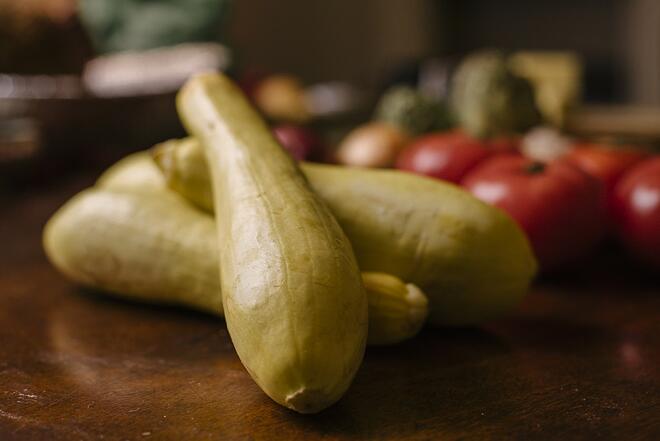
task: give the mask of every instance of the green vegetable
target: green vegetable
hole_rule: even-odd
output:
[[[429,322],[436,325],[467,325],[479,323],[509,313],[523,297],[536,270],[536,262],[524,234],[505,213],[482,202],[455,185],[392,170],[359,169],[307,163],[301,163],[301,167],[313,188],[326,203],[351,241],[360,267],[364,271],[386,272],[419,286],[429,298],[430,308]],[[195,141],[189,139],[184,141],[172,141],[155,149],[154,154],[156,161],[164,172],[168,185],[206,210],[213,211],[213,203],[209,196],[210,181],[202,151]]]
[[[217,223],[223,305],[227,326],[235,348],[246,369],[261,388],[278,403],[302,413],[318,412],[336,402],[348,388],[362,360],[367,334],[367,299],[350,243],[328,209],[311,189],[293,160],[275,140],[270,130],[234,83],[221,74],[205,74],[194,77],[186,83],[177,96],[177,107],[185,127],[201,141],[212,177],[214,205],[218,208]]]
[[[458,68],[453,80],[452,91],[452,105],[459,122],[466,131],[477,137],[487,137],[521,132],[541,122],[540,114],[536,106],[533,87],[529,81],[514,74],[509,67],[505,58],[500,52],[487,51],[471,55],[464,60]]]
[[[80,0],[79,5],[80,17],[96,48],[101,52],[111,52],[131,50],[142,50],[191,42],[219,41],[222,18],[226,17],[229,4],[228,0]]]
[[[452,124],[448,110],[444,103],[426,97],[412,87],[404,86],[396,86],[386,91],[379,101],[375,113],[375,119],[392,124],[409,134],[413,136],[436,130],[448,129]]]

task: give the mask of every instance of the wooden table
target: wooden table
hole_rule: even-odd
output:
[[[660,292],[658,280],[612,263],[604,269],[597,266],[569,279],[539,283],[514,316],[478,329],[426,329],[418,338],[396,347],[370,348],[351,390],[337,405],[318,415],[301,416],[272,403],[251,380],[237,360],[223,322],[208,316],[170,309],[128,304],[79,289],[61,277],[46,261],[40,246],[40,230],[48,215],[73,193],[92,181],[82,176],[51,188],[3,198],[0,225],[0,440],[42,440],[381,439],[660,439]]]

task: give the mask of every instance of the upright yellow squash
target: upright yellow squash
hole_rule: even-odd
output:
[[[214,202],[216,207],[223,307],[229,332],[239,357],[252,377],[269,396],[279,403],[302,413],[317,412],[337,401],[348,388],[362,360],[367,334],[367,300],[351,245],[329,210],[313,191],[295,163],[275,140],[266,125],[232,81],[219,74],[203,74],[190,79],[177,96],[178,111],[186,128],[201,141],[211,173]]]

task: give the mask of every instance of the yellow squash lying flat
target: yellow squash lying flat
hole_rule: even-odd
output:
[[[203,74],[190,79],[178,94],[177,107],[186,129],[201,140],[210,167],[215,205],[218,209],[217,223],[223,305],[228,329],[238,355],[251,376],[269,396],[279,403],[302,413],[317,412],[337,401],[348,388],[362,360],[367,334],[367,299],[350,243],[324,203],[315,195],[295,163],[275,140],[270,131],[236,86],[227,78],[218,74]]]
[[[168,190],[167,181],[148,153],[144,151],[129,154],[129,155],[121,159],[106,170],[96,181],[96,187],[115,190],[124,190],[134,193],[151,193],[155,192],[159,193]]]
[[[179,196],[163,189],[149,193],[111,189],[99,189],[91,188],[76,195],[55,213],[45,227],[43,236],[44,248],[49,259],[60,271],[75,282],[119,294],[123,297],[149,302],[182,305],[217,314],[223,313],[219,287],[217,248],[213,218],[193,208]],[[111,186],[120,183],[114,180]]]
[[[44,246],[47,255],[55,267],[73,281],[118,297],[145,302],[189,307],[223,317],[219,271],[215,223],[210,215],[195,208],[181,197],[165,187],[161,174],[147,153],[143,152],[125,158],[102,175],[95,188],[87,189],[71,199],[52,216],[44,231]],[[428,311],[426,298],[418,288],[390,275],[379,273],[364,273],[363,278],[369,302],[369,327],[368,344],[394,344],[413,337],[422,327]]]
[[[312,187],[327,204],[351,241],[360,267],[364,271],[379,271],[389,273],[420,287],[430,299],[430,323],[438,325],[472,325],[506,314],[522,299],[536,270],[536,262],[524,234],[511,218],[501,211],[485,204],[455,185],[392,170],[358,169],[302,162],[301,167]],[[154,158],[162,169],[168,185],[202,208],[212,211],[209,175],[199,143],[191,138],[162,144],[154,150]]]

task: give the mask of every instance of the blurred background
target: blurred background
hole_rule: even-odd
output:
[[[384,75],[403,63],[432,56],[460,57],[472,51],[487,47],[495,47],[511,51],[524,50],[575,51],[584,63],[585,85],[584,96],[588,101],[607,102],[622,102],[660,105],[660,29],[660,5],[655,0],[568,0],[546,1],[505,0],[494,2],[483,0],[385,0],[335,1],[323,6],[302,0],[289,0],[275,3],[256,0],[236,1],[235,19],[231,27],[235,45],[248,64],[262,64],[275,70],[295,72],[312,81],[339,79],[372,85],[385,80]]]
[[[660,2],[653,0],[561,0],[528,2],[524,0],[377,0],[310,2],[303,0],[71,0],[0,0],[0,165],[5,182],[41,180],[64,171],[113,161],[128,151],[145,148],[158,141],[183,134],[174,112],[173,94],[191,72],[216,68],[232,73],[251,94],[259,81],[273,74],[286,74],[287,85],[303,89],[307,115],[286,115],[287,111],[264,112],[274,120],[299,120],[327,131],[334,146],[348,128],[369,118],[381,94],[394,84],[405,83],[441,100],[449,96],[454,69],[469,54],[485,48],[502,50],[520,74],[532,79],[551,103],[540,110],[553,124],[573,134],[623,137],[653,145],[660,135]]]
[[[332,2],[241,0],[0,0],[0,183],[2,191],[15,192],[81,172],[93,174],[129,153],[184,134],[173,105],[177,89],[196,71],[221,70],[232,76],[271,125],[280,142],[297,158],[365,167],[392,167],[462,184],[472,166],[501,152],[523,156],[537,173],[555,160],[567,158],[605,183],[608,199],[618,179],[634,165],[656,155],[660,139],[660,3],[656,0],[497,0],[336,0]],[[595,210],[584,226],[609,223]]]
[[[585,100],[600,102],[619,102],[660,105],[660,29],[660,5],[655,0],[566,0],[544,1],[504,0],[496,2],[484,0],[365,0],[356,1],[339,0],[322,4],[300,0],[267,1],[263,0],[236,0],[220,9],[216,28],[217,36],[230,44],[241,64],[277,72],[293,72],[308,81],[346,80],[366,86],[375,86],[400,64],[435,56],[459,57],[479,48],[494,47],[510,50],[569,50],[579,54],[584,64]],[[77,0],[0,0],[0,68],[3,72],[22,73],[80,73],[86,61],[96,54],[89,39],[96,31],[81,27]],[[150,44],[131,40],[96,49],[120,50],[212,38],[213,32],[189,32],[171,23],[177,1],[121,1],[86,1],[91,5],[98,3],[150,17],[164,26],[173,26],[155,36]],[[226,4],[226,0],[189,2],[214,9],[213,3]],[[191,11],[181,10],[181,20],[191,19],[183,16]],[[157,4],[168,11],[158,12]],[[179,31],[180,36],[170,34]]]

